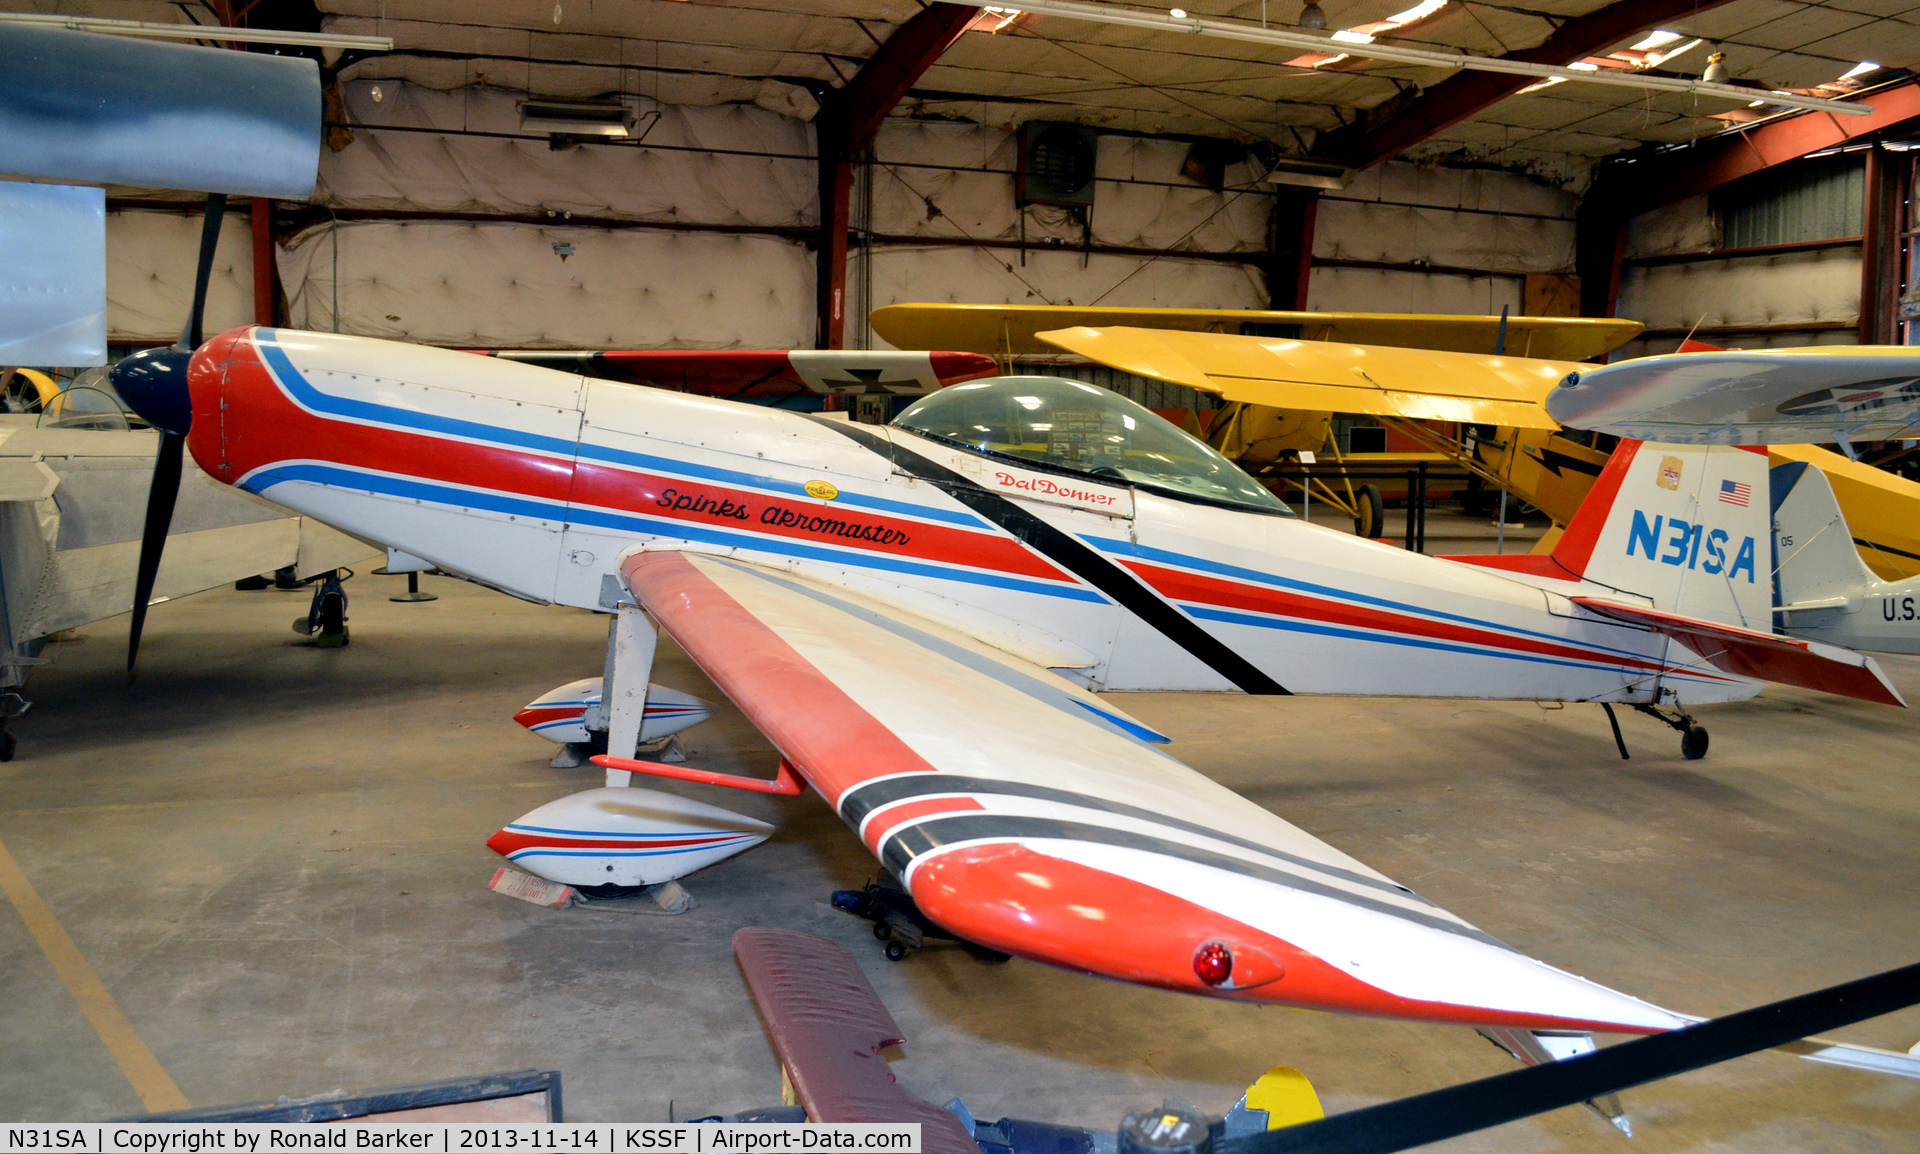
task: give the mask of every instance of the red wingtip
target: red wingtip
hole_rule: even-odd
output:
[[[507,830],[503,829],[498,831],[486,841],[487,847],[505,858],[513,848],[512,839]]]
[[[935,351],[928,354],[931,369],[943,386],[995,375],[999,372],[998,364],[991,357],[976,353]]]

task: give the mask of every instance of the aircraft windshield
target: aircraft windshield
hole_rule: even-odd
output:
[[[1030,376],[995,378],[952,386],[924,397],[894,419],[897,426],[986,453],[1122,484],[1133,484],[1177,497],[1193,498],[1271,514],[1292,515],[1285,504],[1221,454],[1140,405],[1109,390],[1070,379]]]

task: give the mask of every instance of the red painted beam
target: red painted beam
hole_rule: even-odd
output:
[[[816,121],[822,232],[817,254],[817,347],[835,349],[844,347],[845,299],[853,157],[873,140],[886,116],[979,14],[981,7],[940,2],[931,4],[897,27],[848,84],[828,96]]]
[[[1302,311],[1307,306],[1319,193],[1314,189],[1288,188],[1277,191],[1273,198],[1269,228],[1269,257],[1265,269],[1271,308],[1280,311]]]
[[[1536,81],[1537,77],[1462,70],[1426,91],[1402,111],[1374,125],[1364,117],[1351,126],[1327,134],[1314,148],[1314,154],[1343,161],[1351,167],[1364,168],[1391,159],[1429,137],[1475,115]],[[1619,0],[1611,5],[1562,23],[1541,45],[1504,54],[1503,59],[1560,66],[1615,46],[1633,35],[1677,18],[1711,10],[1732,0]]]
[[[930,5],[897,27],[848,84],[834,95],[835,133],[849,154],[870,143],[887,115],[982,11],[976,6],[939,2]]]
[[[1868,116],[1841,118],[1822,112],[1807,112],[1776,119],[1743,131],[1720,134],[1688,148],[1667,151],[1646,159],[1604,165],[1586,199],[1605,204],[1610,213],[1625,219],[1691,196],[1706,193],[1756,172],[1861,138],[1920,126],[1920,81],[1908,81],[1863,97],[1875,110]]]
[[[1893,344],[1899,341],[1898,299],[1901,291],[1901,272],[1905,250],[1906,206],[1913,167],[1911,155],[1875,147],[1867,153],[1865,173],[1865,201],[1861,299],[1858,323],[1858,339],[1861,344]]]
[[[251,199],[252,260],[254,311],[254,324],[271,327],[278,324],[276,290],[275,253],[271,229],[271,199],[255,197]]]

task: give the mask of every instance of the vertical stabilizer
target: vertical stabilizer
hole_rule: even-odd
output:
[[[1770,502],[1772,506],[1778,605],[1785,607],[1813,605],[1858,596],[1879,582],[1861,558],[1825,473],[1803,462],[1791,461],[1770,469]]]
[[[1556,546],[1552,557],[1567,570],[1618,592],[1648,599],[1657,610],[1766,632],[1772,628],[1767,457],[1762,450],[1714,446],[1684,446],[1623,440]]]

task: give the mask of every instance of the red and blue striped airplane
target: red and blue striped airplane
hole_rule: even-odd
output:
[[[1871,658],[1772,634],[1766,507],[1715,501],[1723,481],[1763,487],[1767,458],[1738,448],[1623,444],[1552,554],[1467,563],[1418,555],[1307,523],[1215,451],[1118,394],[1059,377],[1004,377],[957,384],[922,398],[884,428],[602,380],[512,361],[363,338],[257,327],[222,333],[194,352],[173,405],[144,403],[213,477],[523,599],[596,609],[635,603],[672,636],[784,756],[780,779],[765,783],[611,757],[603,765],[776,791],[818,790],[939,926],[995,950],[1121,980],[1242,1000],[1468,1024],[1494,1031],[1661,1031],[1690,1019],[1539,962],[1171,758],[1159,734],[1096,691],[1174,690],[1285,694],[1388,694],[1681,706],[1749,698],[1769,679],[1903,705]],[[1538,1059],[1592,1048],[1590,1040],[1531,1034]]]

